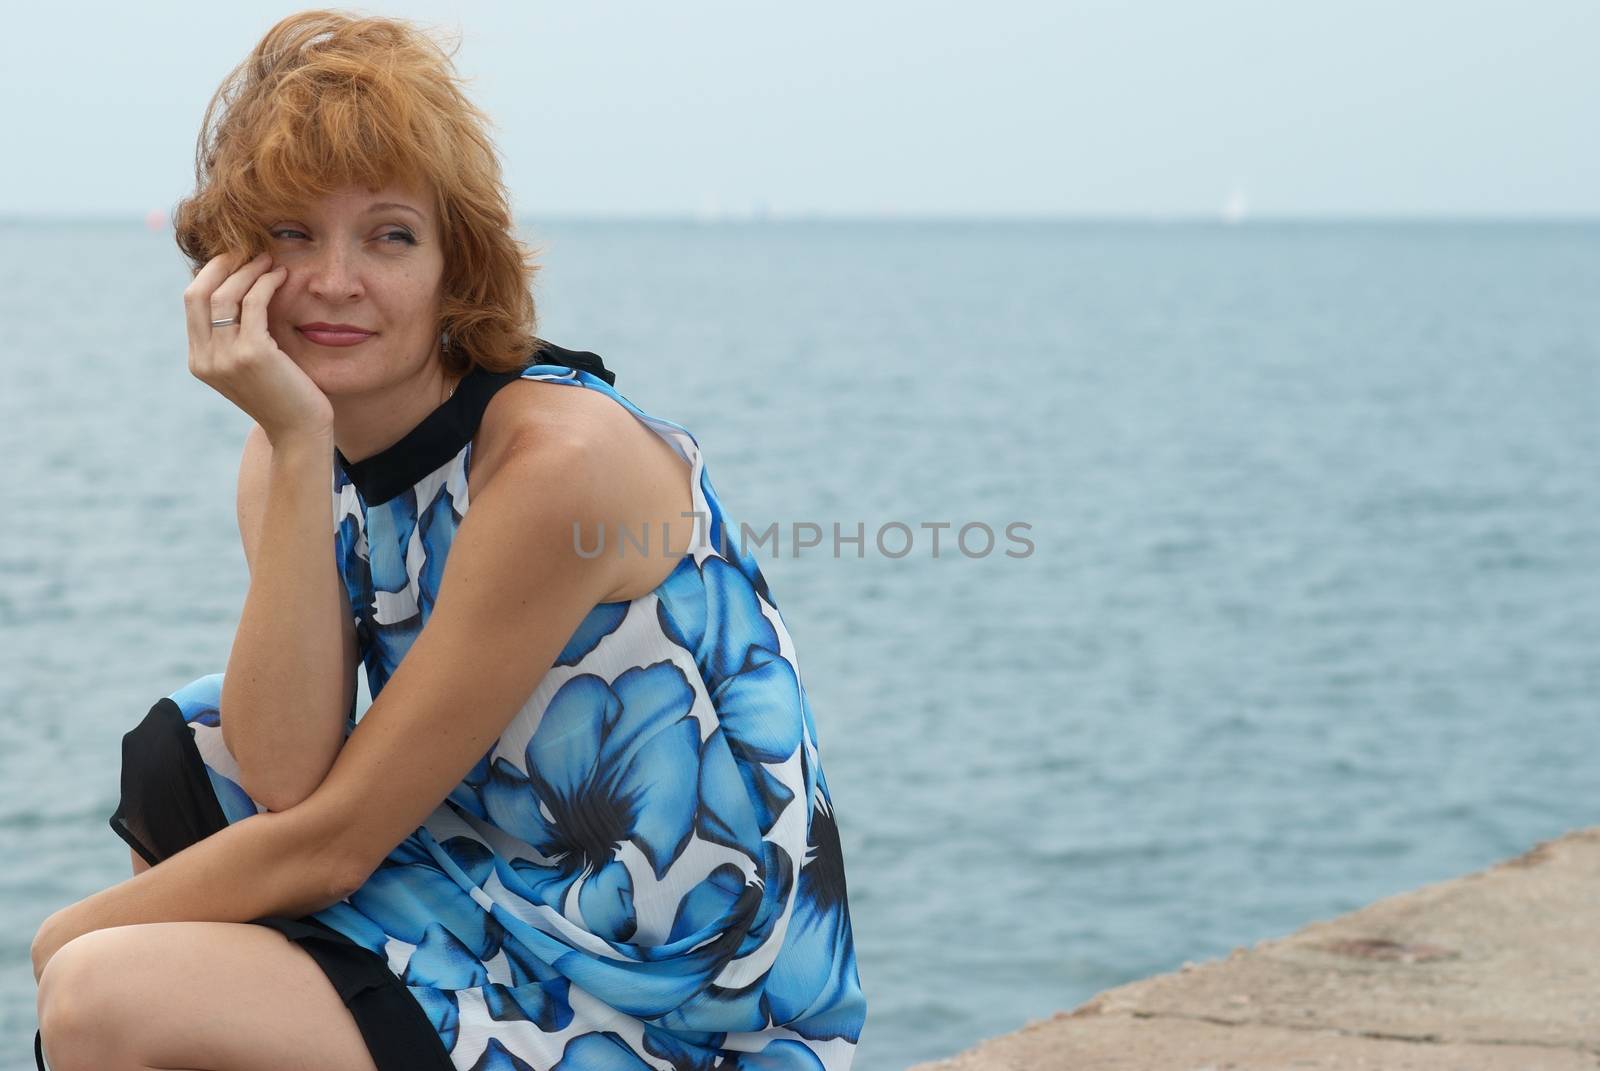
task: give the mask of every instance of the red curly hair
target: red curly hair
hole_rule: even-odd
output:
[[[474,363],[496,372],[524,367],[533,351],[536,319],[531,282],[539,269],[535,251],[514,237],[509,199],[486,117],[464,94],[449,52],[406,20],[312,9],[279,20],[222,83],[207,107],[196,149],[196,191],[178,203],[174,215],[177,244],[195,271],[219,253],[235,249],[250,257],[267,249],[265,217],[353,184],[376,190],[394,181],[424,190],[433,200],[444,252],[444,296],[439,327],[450,334],[444,360],[447,371],[463,375]]]

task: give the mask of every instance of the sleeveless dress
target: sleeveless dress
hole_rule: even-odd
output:
[[[310,917],[253,919],[299,943],[323,968],[354,1016],[378,1067],[508,1071],[750,1068],[762,1071],[846,1071],[865,1021],[838,833],[795,650],[765,580],[717,497],[694,437],[678,424],[646,414],[613,389],[614,376],[595,355],[537,341],[530,366],[508,373],[474,369],[447,400],[390,448],[354,464],[336,452],[332,484],[338,568],[348,595],[371,696],[377,697],[430,617],[453,536],[467,510],[473,435],[494,391],[519,377],[600,393],[628,410],[691,464],[696,545],[657,588],[635,600],[596,605],[502,735],[413,834],[397,845],[357,892]],[[122,796],[111,827],[152,865],[210,832],[263,811],[246,793],[220,731],[220,672],[164,696],[123,740]]]

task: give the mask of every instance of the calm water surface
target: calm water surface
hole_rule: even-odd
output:
[[[1407,889],[1477,869],[1600,817],[1592,766],[1600,727],[1600,225],[1379,224],[587,223],[528,224],[544,251],[541,334],[563,346],[601,353],[631,401],[696,433],[722,501],[751,528],[780,525],[782,557],[761,562],[795,640],[841,829],[868,1018],[856,1067],[895,1071],[1075,1005],[1106,987],[1215,956]],[[128,852],[105,823],[117,799],[120,738],[162,694],[224,665],[248,582],[233,516],[233,484],[247,417],[187,373],[181,297],[187,276],[169,236],[118,223],[0,226],[0,453],[9,465],[0,539],[0,908],[0,1066],[30,1068],[35,999],[27,943],[47,913],[128,876]],[[974,522],[997,532],[992,553],[964,556],[954,534]],[[818,524],[823,544],[793,553],[788,534]],[[832,525],[866,542],[832,553]],[[1009,523],[1023,522],[1032,553],[1004,538]]]

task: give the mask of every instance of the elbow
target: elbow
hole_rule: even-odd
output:
[[[352,858],[336,859],[324,872],[330,875],[331,879],[328,889],[331,896],[330,904],[343,900],[354,894],[364,886],[376,867],[365,866]]]
[[[373,858],[366,845],[357,841],[360,821],[352,821],[347,811],[333,803],[325,793],[319,792],[294,812],[304,818],[302,829],[306,836],[312,872],[321,877],[332,902],[346,899],[365,886],[384,858]]]
[[[373,861],[351,847],[347,836],[335,831],[321,837],[313,852],[315,872],[327,879],[326,886],[333,902],[345,899],[354,894],[366,884],[381,861]]]
[[[280,767],[263,770],[261,763],[255,759],[240,755],[227,738],[224,718],[224,745],[232,756],[238,769],[238,783],[248,797],[258,805],[272,812],[282,812],[298,805],[311,796],[327,772],[326,768],[318,772],[303,770],[298,771]]]
[[[323,910],[347,898],[359,890],[364,882],[355,880],[354,869],[343,861],[329,858],[325,853],[314,851],[308,859],[303,860],[305,877],[314,877],[313,885],[318,898],[315,907],[307,914]]]
[[[365,865],[349,845],[348,822],[339,814],[332,812],[322,796],[316,795],[309,800],[271,819],[290,831],[291,843],[285,846],[285,854],[294,861],[294,868],[302,891],[317,899],[314,906],[307,906],[306,913],[322,910],[349,897],[364,886],[377,864]]]
[[[307,786],[285,785],[281,776],[268,785],[258,784],[256,778],[241,767],[241,777],[240,786],[253,801],[270,812],[285,812],[298,805],[310,796],[315,786]]]
[[[294,915],[310,915],[327,909],[345,900],[362,887],[364,880],[351,882],[352,873],[349,867],[332,863],[324,852],[313,849],[295,861],[295,874],[292,879],[296,892],[296,898],[289,910]]]

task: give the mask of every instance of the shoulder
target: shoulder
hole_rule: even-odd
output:
[[[614,540],[619,527],[664,533],[669,544],[651,556],[626,556],[616,572],[613,598],[628,599],[654,588],[688,547],[694,527],[687,517],[693,506],[690,463],[622,404],[600,391],[580,385],[521,379],[503,385],[491,400],[480,423],[470,478],[469,499],[474,501],[492,485],[510,480],[524,483],[541,498],[552,496],[591,536],[602,525]]]
[[[480,475],[487,481],[508,458],[534,452],[541,454],[563,453],[584,455],[588,469],[597,472],[639,464],[655,453],[659,438],[618,402],[599,391],[584,386],[518,378],[500,387],[491,399],[480,422],[473,453],[474,483]]]

